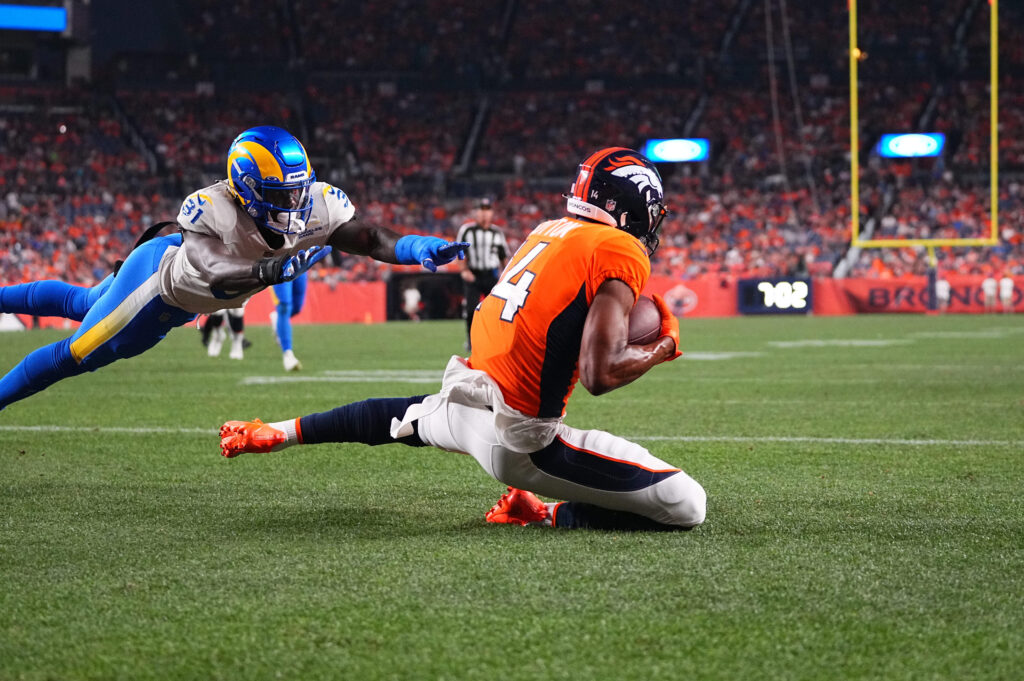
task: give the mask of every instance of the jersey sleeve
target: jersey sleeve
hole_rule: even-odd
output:
[[[608,279],[617,279],[628,285],[633,291],[635,299],[639,297],[650,276],[651,269],[650,260],[645,248],[637,239],[622,231],[618,231],[602,241],[595,248],[591,261],[587,295],[591,301],[598,288]]]
[[[322,197],[327,213],[327,232],[328,236],[344,224],[352,220],[355,214],[355,206],[344,191],[327,183],[316,183],[313,190],[319,192]]]

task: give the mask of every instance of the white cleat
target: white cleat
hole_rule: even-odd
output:
[[[233,337],[230,351],[229,358],[233,360],[242,360],[244,357],[244,338],[242,334],[238,334]]]
[[[296,371],[300,371],[302,368],[301,362],[297,359],[292,350],[286,350],[283,355],[283,366],[285,371],[289,372]]]
[[[221,354],[222,347],[226,337],[226,333],[223,328],[216,328],[211,334],[207,347],[207,352],[209,357],[217,357]]]

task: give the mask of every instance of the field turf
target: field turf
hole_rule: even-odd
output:
[[[1024,318],[1000,316],[684,319],[685,359],[657,368],[633,385],[596,399],[579,389],[569,406],[568,423],[633,437],[704,484],[709,496],[707,522],[690,533],[577,532],[486,525],[482,515],[504,490],[469,458],[425,448],[322,446],[228,460],[219,457],[215,429],[227,418],[283,419],[371,396],[412,395],[432,391],[448,356],[461,350],[462,325],[454,322],[298,327],[295,346],[307,370],[287,383],[267,327],[250,327],[254,344],[244,362],[207,359],[194,329],[179,329],[150,353],[59,384],[0,413],[0,679],[607,679],[1020,679],[1024,661]],[[62,334],[35,331],[0,334],[0,364],[5,370],[31,349]]]

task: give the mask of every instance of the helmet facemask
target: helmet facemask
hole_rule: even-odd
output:
[[[653,199],[648,203],[646,219],[630,221],[630,227],[625,230],[636,237],[646,246],[649,256],[653,255],[660,243],[659,231],[663,220],[668,212],[661,200]]]
[[[259,223],[273,231],[285,234],[297,233],[303,231],[312,209],[312,200],[311,187],[315,179],[311,177],[298,183],[281,183],[265,180],[261,199],[265,212],[265,218]]]

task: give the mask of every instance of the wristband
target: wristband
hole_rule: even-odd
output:
[[[417,265],[421,263],[421,258],[416,255],[416,252],[420,246],[421,242],[425,237],[412,235],[408,235],[400,238],[395,244],[395,257],[399,264],[410,265]]]

